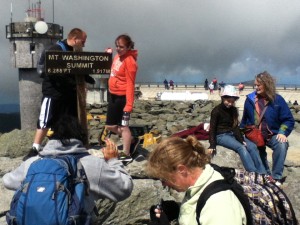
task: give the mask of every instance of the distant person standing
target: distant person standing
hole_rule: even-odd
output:
[[[281,180],[284,168],[284,164],[289,146],[288,142],[288,138],[294,127],[295,121],[291,112],[286,102],[282,96],[276,93],[275,81],[269,73],[265,71],[256,75],[254,83],[256,90],[253,92],[247,95],[244,106],[244,111],[240,127],[243,128],[248,125],[255,125],[260,118],[260,115],[264,112],[259,128],[260,129],[265,140],[266,146],[272,149],[273,153],[272,158],[273,159],[272,172],[270,171],[267,159],[266,147],[259,148],[262,161],[268,173],[275,179],[277,184],[280,185],[282,181]]]
[[[164,83],[165,89],[168,90],[169,88],[168,82],[165,78]]]
[[[216,78],[215,77],[212,81],[214,86],[214,90],[217,90],[217,84],[218,82]]]
[[[225,85],[226,84],[222,81],[223,82],[219,83],[219,89],[218,87],[219,91],[219,96],[221,93],[222,92],[223,92]]]
[[[58,75],[54,74],[50,75],[45,75],[45,50],[42,54],[37,67],[37,71],[43,79],[42,86],[42,103],[39,118],[37,124],[37,130],[34,139],[34,143],[28,154],[22,159],[25,160],[30,157],[37,155],[41,148],[41,144],[49,129],[61,116],[66,115],[77,117],[77,103],[76,80],[75,75]],[[85,46],[87,35],[85,32],[78,28],[74,28],[69,33],[66,40],[59,41],[48,49],[52,51],[74,51],[75,48],[80,49]],[[85,81],[94,85],[95,80],[87,74],[85,77]]]
[[[130,154],[130,147],[132,139],[131,132],[129,128],[129,124],[130,114],[132,112],[134,103],[134,97],[135,81],[138,67],[137,62],[136,63],[138,54],[137,50],[134,50],[134,43],[131,38],[131,37],[126,34],[122,34],[116,38],[115,43],[117,54],[113,60],[110,77],[109,78],[109,90],[108,103],[106,125],[106,129],[122,137],[123,141],[123,151],[119,155],[119,160],[124,161],[132,161]]]
[[[205,91],[206,90],[208,90],[208,81],[206,77],[204,84]]]
[[[169,83],[171,90],[174,90],[174,84],[173,80],[170,80]]]
[[[213,94],[214,89],[214,85],[212,81],[209,85],[210,94]]]
[[[244,85],[241,81],[241,84],[240,82],[238,86],[239,92],[240,95],[244,89]]]

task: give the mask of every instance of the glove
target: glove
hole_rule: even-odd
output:
[[[150,211],[150,218],[152,223],[150,224],[155,225],[170,225],[170,221],[172,221],[176,219],[178,219],[179,215],[179,209],[180,211],[179,204],[174,201],[162,201],[161,204],[161,209],[160,218],[157,218],[154,210],[159,206],[157,205],[155,205],[151,206]]]
[[[149,225],[170,225],[170,221],[169,221],[167,216],[164,211],[161,211],[160,216],[160,218],[157,218],[156,215],[155,211],[154,211],[157,207],[157,205],[153,205],[152,207],[151,205],[150,212],[150,219],[151,221]]]

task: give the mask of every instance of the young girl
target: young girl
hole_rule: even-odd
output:
[[[234,86],[230,85],[226,85],[222,94],[221,93],[221,98],[222,102],[212,110],[211,114],[210,127],[210,135],[209,139],[210,145],[209,149],[208,149],[210,153],[216,153],[216,146],[219,145],[232,150],[238,153],[244,166],[247,171],[260,173],[262,174],[266,174],[266,171],[261,160],[259,155],[258,150],[255,144],[249,140],[243,137],[241,133],[239,128],[238,117],[238,109],[234,106],[237,99],[239,99],[238,93]]]

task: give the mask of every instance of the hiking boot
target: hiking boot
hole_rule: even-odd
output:
[[[25,161],[30,158],[38,155],[38,150],[34,147],[32,147],[29,151],[27,155],[23,157],[23,161]]]
[[[124,162],[131,162],[133,160],[130,155],[126,155],[124,152],[120,152],[118,156],[118,160]]]

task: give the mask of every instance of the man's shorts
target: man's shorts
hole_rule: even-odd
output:
[[[109,93],[108,98],[108,105],[107,112],[106,125],[121,125],[122,118],[123,114],[123,110],[126,104],[126,95],[120,96]]]
[[[37,122],[37,127],[38,129],[51,128],[51,127],[54,123],[58,121],[61,116],[66,115],[77,117],[77,102],[76,98],[63,98],[59,99],[48,97],[43,97],[42,102],[39,118]]]

